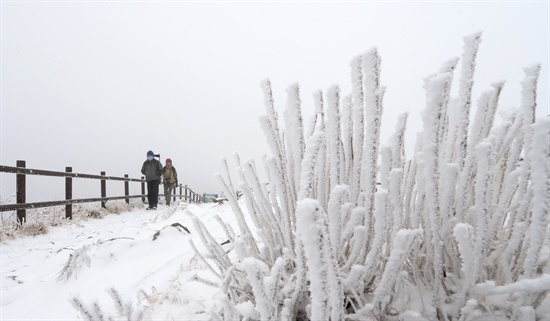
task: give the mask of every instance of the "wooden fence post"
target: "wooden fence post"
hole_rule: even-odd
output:
[[[24,204],[26,201],[26,178],[25,174],[16,174],[16,204]],[[17,211],[17,223],[20,227],[26,220],[26,209],[21,209]],[[16,160],[16,166],[22,168],[26,168],[26,162],[23,160]]]
[[[145,180],[144,182],[145,177],[143,176],[140,178],[142,179],[141,186],[141,194],[144,195],[145,195]],[[142,202],[145,203],[145,196],[142,196]]]
[[[141,198],[145,203],[145,180],[143,176],[139,179],[129,178],[129,174],[124,174],[124,177],[115,177],[109,176],[103,171],[98,175],[73,173],[73,168],[69,166],[65,167],[65,171],[55,171],[36,169],[30,169],[26,168],[26,161],[22,160],[16,160],[16,167],[3,165],[0,165],[0,173],[10,173],[15,176],[16,180],[15,185],[16,190],[15,195],[15,204],[0,204],[0,213],[7,211],[16,212],[16,228],[22,227],[26,222],[26,209],[42,208],[56,206],[65,206],[65,219],[72,219],[73,209],[73,204],[89,202],[101,202],[101,207],[106,208],[107,201],[112,200],[125,200],[128,205],[131,198]],[[32,175],[58,177],[65,178],[65,199],[53,201],[47,201],[28,203],[26,199],[26,179],[27,175]],[[100,180],[101,197],[80,199],[75,199],[73,193],[73,178],[85,178],[89,179]],[[122,196],[107,197],[106,188],[106,180],[124,181],[125,185],[125,194]],[[142,194],[136,195],[130,195],[129,186],[130,182],[140,182],[141,186]],[[189,200],[190,193],[194,193],[186,186],[185,197]],[[174,186],[174,201],[177,199],[176,190]],[[178,185],[180,188],[180,200],[182,191],[183,185]]]
[[[175,203],[176,199],[176,185],[174,185],[173,190],[173,194],[172,192],[173,196],[173,200]]]
[[[101,179],[101,197],[104,198],[106,197],[106,181],[105,179]],[[101,204],[102,208],[106,208],[106,201],[101,201]],[[105,176],[106,174],[106,172],[105,171],[101,171],[101,176]]]
[[[182,196],[182,186],[180,183],[179,188],[179,196],[181,202]]]
[[[127,180],[126,179],[124,183],[125,191],[125,196],[129,196],[129,181]],[[128,205],[129,203],[129,198],[126,198],[125,200]],[[130,176],[128,174],[124,174],[124,177],[127,178]]]
[[[184,188],[186,189],[184,190],[185,200],[187,202],[189,202],[188,197],[188,188],[186,184]]]
[[[71,200],[72,198],[72,177],[66,177],[65,180],[65,199],[67,200]],[[70,204],[66,204],[66,210],[65,208],[66,213],[65,218],[68,219],[72,219],[72,203],[68,203]],[[65,170],[68,173],[72,172],[72,167],[66,167]]]

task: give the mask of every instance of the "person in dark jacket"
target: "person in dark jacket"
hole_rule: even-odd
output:
[[[162,173],[162,165],[159,161],[154,158],[154,154],[152,150],[147,151],[147,160],[143,163],[142,167],[141,172],[144,175],[147,182],[147,194],[149,205],[147,209],[157,209],[158,200],[159,186]]]
[[[166,164],[162,170],[163,175],[164,193],[167,207],[169,206],[171,201],[172,193],[175,185],[176,187],[178,183],[177,172],[175,167],[174,167],[170,158],[166,158]]]

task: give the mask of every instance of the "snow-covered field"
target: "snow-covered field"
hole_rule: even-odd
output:
[[[216,289],[190,279],[195,273],[207,279],[210,273],[194,253],[188,241],[193,238],[199,251],[203,252],[197,233],[193,233],[193,225],[189,212],[199,217],[208,227],[212,235],[219,236],[220,243],[224,242],[223,235],[215,230],[221,226],[214,220],[215,214],[230,222],[234,220],[228,205],[208,204],[196,205],[181,203],[170,208],[162,206],[156,211],[137,209],[119,214],[110,214],[101,219],[78,220],[55,227],[50,227],[47,234],[17,238],[0,243],[1,257],[1,297],[0,320],[79,320],[83,318],[70,302],[76,296],[85,307],[91,308],[96,302],[106,316],[118,317],[114,302],[107,291],[114,288],[125,301],[132,301],[135,317],[142,310],[148,320],[202,320],[210,318],[208,312],[217,293]],[[72,269],[63,271],[70,257],[73,261]],[[190,230],[190,235],[179,226],[173,227],[173,223],[178,223]]]

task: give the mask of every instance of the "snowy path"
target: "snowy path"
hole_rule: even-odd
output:
[[[97,301],[107,315],[116,317],[113,302],[105,290],[112,287],[118,290],[125,299],[146,308],[149,320],[198,320],[209,318],[207,312],[215,294],[215,289],[188,280],[191,275],[197,273],[208,279],[209,273],[195,256],[188,242],[191,237],[201,252],[202,244],[196,234],[187,234],[170,225],[178,222],[193,232],[192,219],[183,212],[185,208],[202,219],[223,242],[223,235],[215,231],[219,226],[213,219],[214,214],[223,215],[228,209],[224,206],[182,204],[177,209],[161,207],[156,211],[137,210],[120,214],[111,214],[101,219],[92,219],[50,228],[47,234],[34,237],[23,237],[0,244],[1,256],[1,293],[0,320],[81,320],[80,315],[68,301],[76,295],[88,306]],[[57,280],[71,254],[85,247],[80,265],[66,280]],[[160,235],[153,242],[153,235],[161,230]]]

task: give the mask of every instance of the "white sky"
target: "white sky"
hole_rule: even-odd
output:
[[[322,2],[151,2],[1,1],[1,69],[0,164],[14,166],[17,159],[27,160],[27,167],[63,171],[66,166],[72,166],[74,172],[95,173],[104,170],[110,175],[138,177],[147,149],[172,158],[183,183],[200,193],[218,193],[220,189],[211,175],[221,170],[219,159],[239,151],[242,161],[254,157],[261,167],[260,157],[268,152],[258,118],[265,113],[260,81],[271,78],[280,118],[283,114],[287,85],[300,82],[304,120],[309,120],[312,108],[312,93],[339,83],[343,94],[349,93],[349,63],[353,57],[377,46],[382,57],[382,84],[386,86],[382,131],[384,142],[393,131],[398,114],[409,110],[408,143],[412,146],[421,125],[420,111],[424,108],[423,78],[436,71],[444,61],[462,54],[463,37],[483,30],[483,40],[479,53],[473,101],[495,81],[507,80],[500,102],[500,110],[519,106],[523,68],[534,63],[542,63],[537,118],[550,114],[548,98],[549,32],[549,2]],[[63,197],[63,179],[49,179],[33,186],[31,201]],[[0,197],[4,200],[13,193],[14,176],[3,174]],[[90,182],[94,189],[99,193],[98,182]]]

